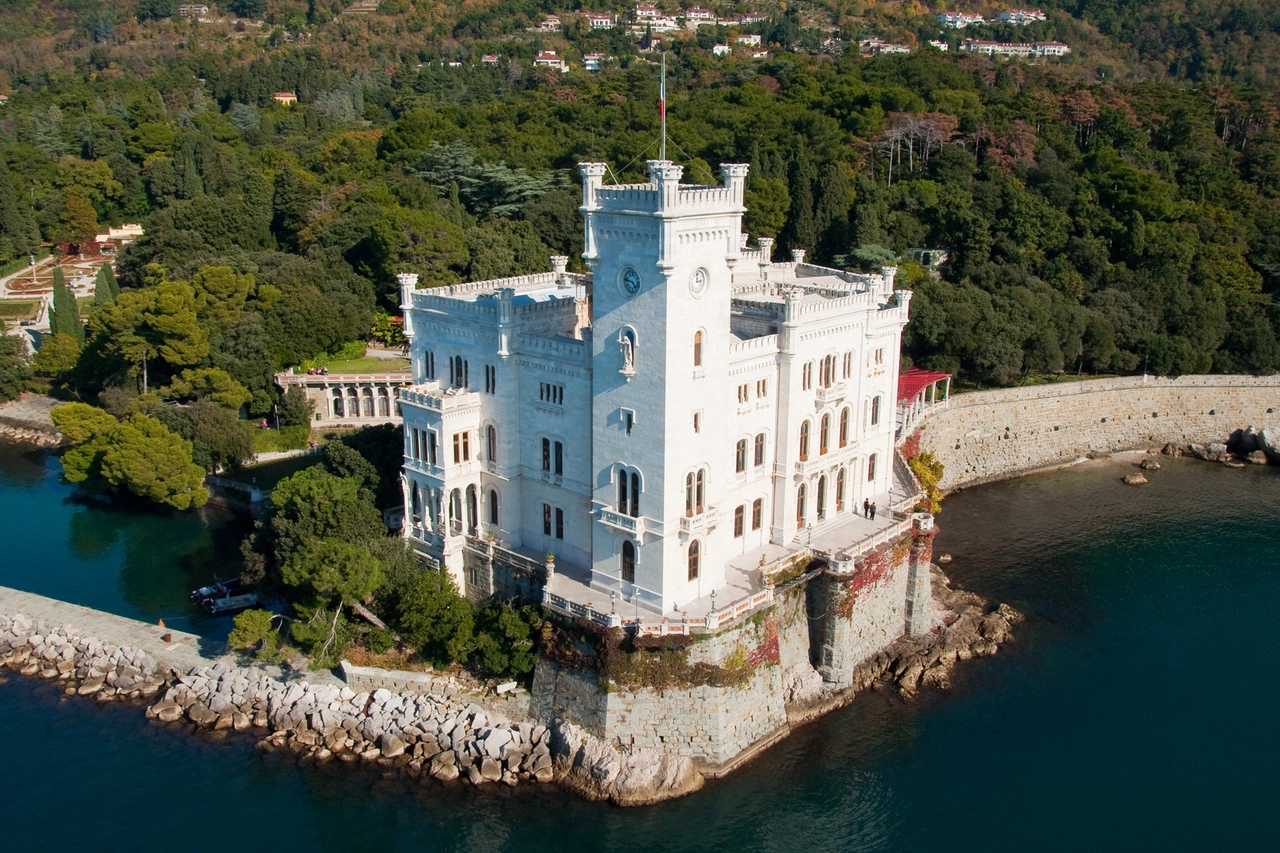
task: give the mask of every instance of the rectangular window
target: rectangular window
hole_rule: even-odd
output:
[[[421,461],[421,454],[420,435],[419,430],[415,428],[412,432],[411,458],[417,461]]]
[[[884,348],[882,347],[875,350],[875,364],[880,365],[884,363]]]
[[[758,530],[762,527],[763,511],[763,499],[758,498],[753,502],[752,509],[752,530]]]
[[[563,444],[557,440],[554,449],[554,474],[557,476],[563,476]]]
[[[564,540],[564,511],[560,508],[555,508],[555,539]]]
[[[543,525],[544,535],[550,536],[552,531],[551,512],[551,505],[543,503]]]
[[[762,433],[756,436],[754,442],[754,466],[759,467],[764,466],[765,454],[765,435]]]
[[[734,537],[737,538],[744,536],[745,522],[745,506],[741,505],[735,508],[734,515]]]
[[[767,397],[768,385],[768,379],[759,379],[756,384],[756,397],[762,399]]]
[[[485,392],[491,394],[496,394],[496,366],[490,365],[485,365]]]
[[[437,437],[434,431],[427,432],[427,461],[433,466],[437,465]]]
[[[541,463],[541,469],[545,472],[550,472],[551,468],[551,441],[547,438],[543,438],[541,442],[542,446]]]
[[[635,412],[629,409],[621,409],[622,417],[622,424],[626,435],[631,435],[634,424]]]
[[[455,433],[453,437],[453,455],[455,464],[470,461],[469,432],[463,432],[461,433]]]
[[[426,380],[435,380],[436,376],[434,354],[433,352],[425,352],[423,357],[424,371]]]
[[[693,412],[693,430],[696,434],[700,433],[701,417],[701,412]]]
[[[563,405],[564,394],[564,390],[563,386],[544,382],[539,382],[540,401],[556,405]]]
[[[738,403],[746,403],[750,400],[749,393],[749,384],[743,384],[738,387]]]

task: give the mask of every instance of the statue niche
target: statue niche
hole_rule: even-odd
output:
[[[620,331],[618,339],[622,366],[619,373],[629,379],[636,374],[635,364],[636,349],[635,332],[629,328],[625,328]]]

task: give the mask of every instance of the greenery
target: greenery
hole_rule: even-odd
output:
[[[278,452],[304,449],[308,447],[311,433],[310,427],[305,424],[289,426],[282,426],[280,430],[268,429],[252,429],[252,440],[255,453]]]
[[[254,648],[256,658],[261,661],[272,662],[280,659],[279,634],[273,623],[274,614],[260,609],[249,609],[238,614],[233,621],[233,628],[228,637],[228,644],[233,648]]]
[[[126,490],[134,495],[181,510],[202,506],[208,501],[208,493],[203,484],[204,470],[192,461],[192,443],[173,433],[159,420],[139,413],[121,422],[107,412],[82,403],[71,403],[55,408],[51,414],[55,425],[74,445],[62,456],[64,475],[69,482],[82,483],[94,490]]]
[[[18,337],[0,334],[0,402],[11,400],[20,395],[25,390],[32,373],[25,341]]]

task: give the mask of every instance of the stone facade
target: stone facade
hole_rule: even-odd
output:
[[[1280,376],[1261,377],[1221,375],[1175,377],[1132,377],[1094,380],[953,395],[945,408],[930,413],[922,426],[921,444],[946,466],[941,488],[950,489],[991,481],[1079,459],[1087,454],[1193,442],[1223,442],[1232,431],[1252,424],[1259,428],[1280,423]]]

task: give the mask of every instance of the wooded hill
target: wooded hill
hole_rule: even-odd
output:
[[[0,113],[0,262],[26,254],[39,240],[76,242],[105,224],[140,219],[148,234],[126,250],[117,269],[124,291],[181,283],[234,282],[231,308],[193,307],[211,345],[202,359],[151,363],[150,382],[160,388],[184,371],[217,367],[271,404],[270,372],[368,335],[377,309],[395,311],[395,273],[412,269],[429,285],[546,269],[548,255],[580,253],[576,162],[607,159],[621,179],[637,179],[658,135],[656,67],[620,32],[535,35],[523,31],[553,5],[505,2],[455,7],[402,4],[395,13],[338,17],[318,5],[268,4],[263,23],[156,20],[151,4],[126,16],[101,3],[17,3],[0,10],[17,35],[0,48],[0,87],[11,95]],[[713,58],[707,32],[673,40],[668,50],[671,150],[692,180],[712,180],[714,163],[750,161],[748,230],[823,263],[870,269],[914,247],[946,247],[951,255],[938,280],[905,262],[901,279],[917,291],[906,346],[911,360],[987,384],[1058,372],[1274,371],[1280,364],[1274,295],[1280,287],[1280,138],[1270,72],[1278,17],[1265,3],[1178,3],[1159,55],[1141,39],[1160,19],[1121,0],[1050,3],[1047,34],[1082,33],[1081,51],[1066,60],[1031,64],[928,51],[869,59],[820,53],[833,28],[839,36],[898,25],[937,35],[926,10],[904,5],[870,18],[858,3],[792,8],[760,26],[773,50],[769,59]],[[84,392],[139,385],[139,366],[92,337],[110,324],[91,320],[87,345],[58,365],[57,377]],[[535,68],[529,59],[543,46],[576,55],[598,47],[616,58],[600,75]],[[294,107],[274,102],[278,90],[297,93]],[[482,52],[502,57],[495,67],[474,62]]]

